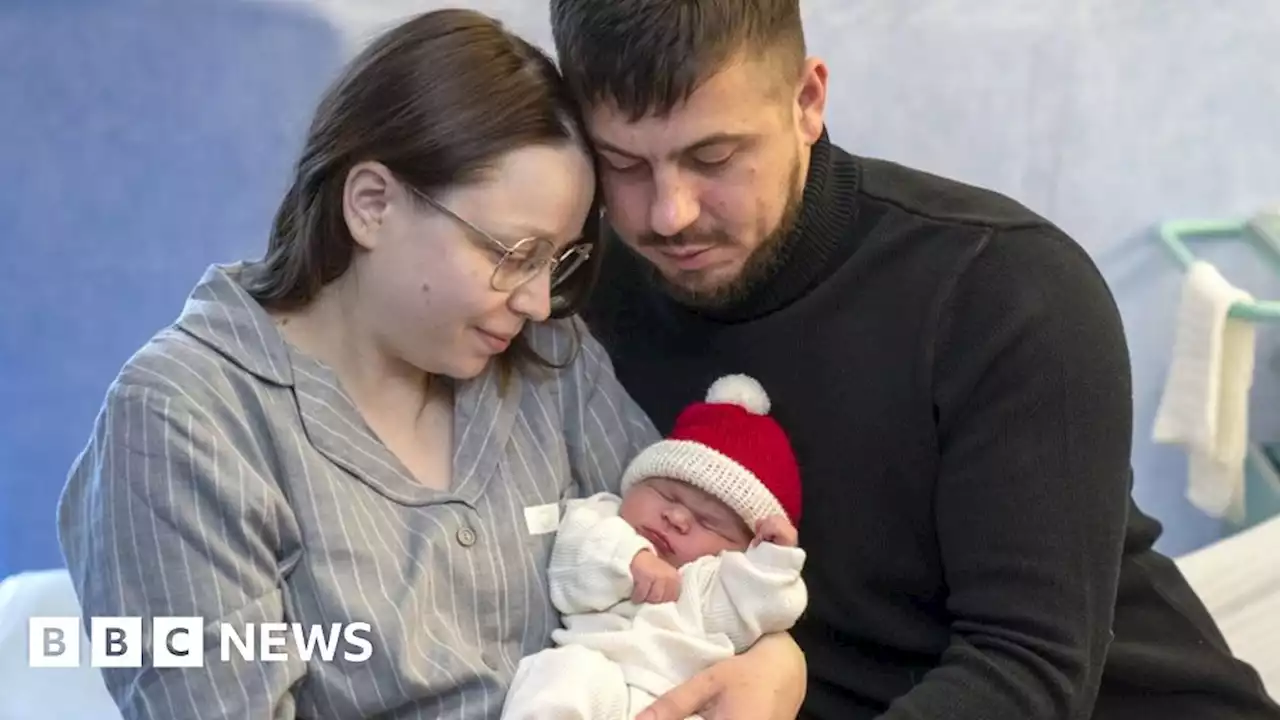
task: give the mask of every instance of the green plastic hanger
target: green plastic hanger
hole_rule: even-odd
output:
[[[1245,238],[1253,242],[1280,272],[1280,211],[1272,211],[1244,220],[1222,220],[1184,219],[1168,221],[1160,225],[1159,234],[1164,244],[1174,257],[1185,269],[1189,269],[1198,259],[1186,244],[1186,238],[1196,237],[1213,240]],[[1230,317],[1253,321],[1280,321],[1280,301],[1255,301],[1235,303],[1229,312]]]

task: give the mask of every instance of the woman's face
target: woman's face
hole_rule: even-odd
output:
[[[557,255],[579,238],[592,202],[595,185],[592,166],[584,150],[574,144],[524,147],[501,158],[481,181],[438,194],[426,202],[379,165],[360,166],[351,173],[346,190],[346,214],[353,237],[363,249],[353,264],[361,321],[369,327],[382,351],[426,372],[465,380],[479,375],[492,358],[502,353],[528,320],[544,321],[550,313],[550,276],[545,268],[515,289],[494,289],[491,283],[504,251],[484,235],[510,247],[531,236],[547,239]],[[507,267],[520,264],[514,256]]]

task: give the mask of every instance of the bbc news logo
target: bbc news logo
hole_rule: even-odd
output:
[[[339,655],[348,662],[364,662],[372,656],[372,645],[366,636],[370,631],[370,624],[361,622],[305,626],[299,623],[268,622],[264,623],[216,624],[219,647],[218,660],[225,663],[236,659],[248,661],[282,662],[296,656],[308,661],[318,655],[324,662],[333,662]],[[149,665],[158,668],[200,667],[215,660],[205,654],[205,620],[198,617],[155,617],[150,624],[151,635]],[[89,660],[92,667],[142,667],[144,646],[143,617],[91,617],[89,627]],[[28,624],[29,666],[34,667],[77,667],[82,665],[81,643],[83,632],[80,617],[31,617]]]

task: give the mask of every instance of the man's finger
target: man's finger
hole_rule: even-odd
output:
[[[704,670],[685,682],[664,694],[635,718],[635,720],[686,720],[688,717],[702,713],[716,696],[720,688],[717,677],[712,670]]]

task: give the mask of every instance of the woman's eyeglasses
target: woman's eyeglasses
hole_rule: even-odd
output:
[[[492,289],[499,292],[510,292],[536,277],[545,267],[549,270],[552,291],[560,285],[590,257],[591,245],[583,243],[572,244],[557,252],[553,243],[545,238],[537,237],[523,238],[510,246],[455,213],[434,199],[407,185],[416,196],[504,253],[496,264],[490,282]]]

